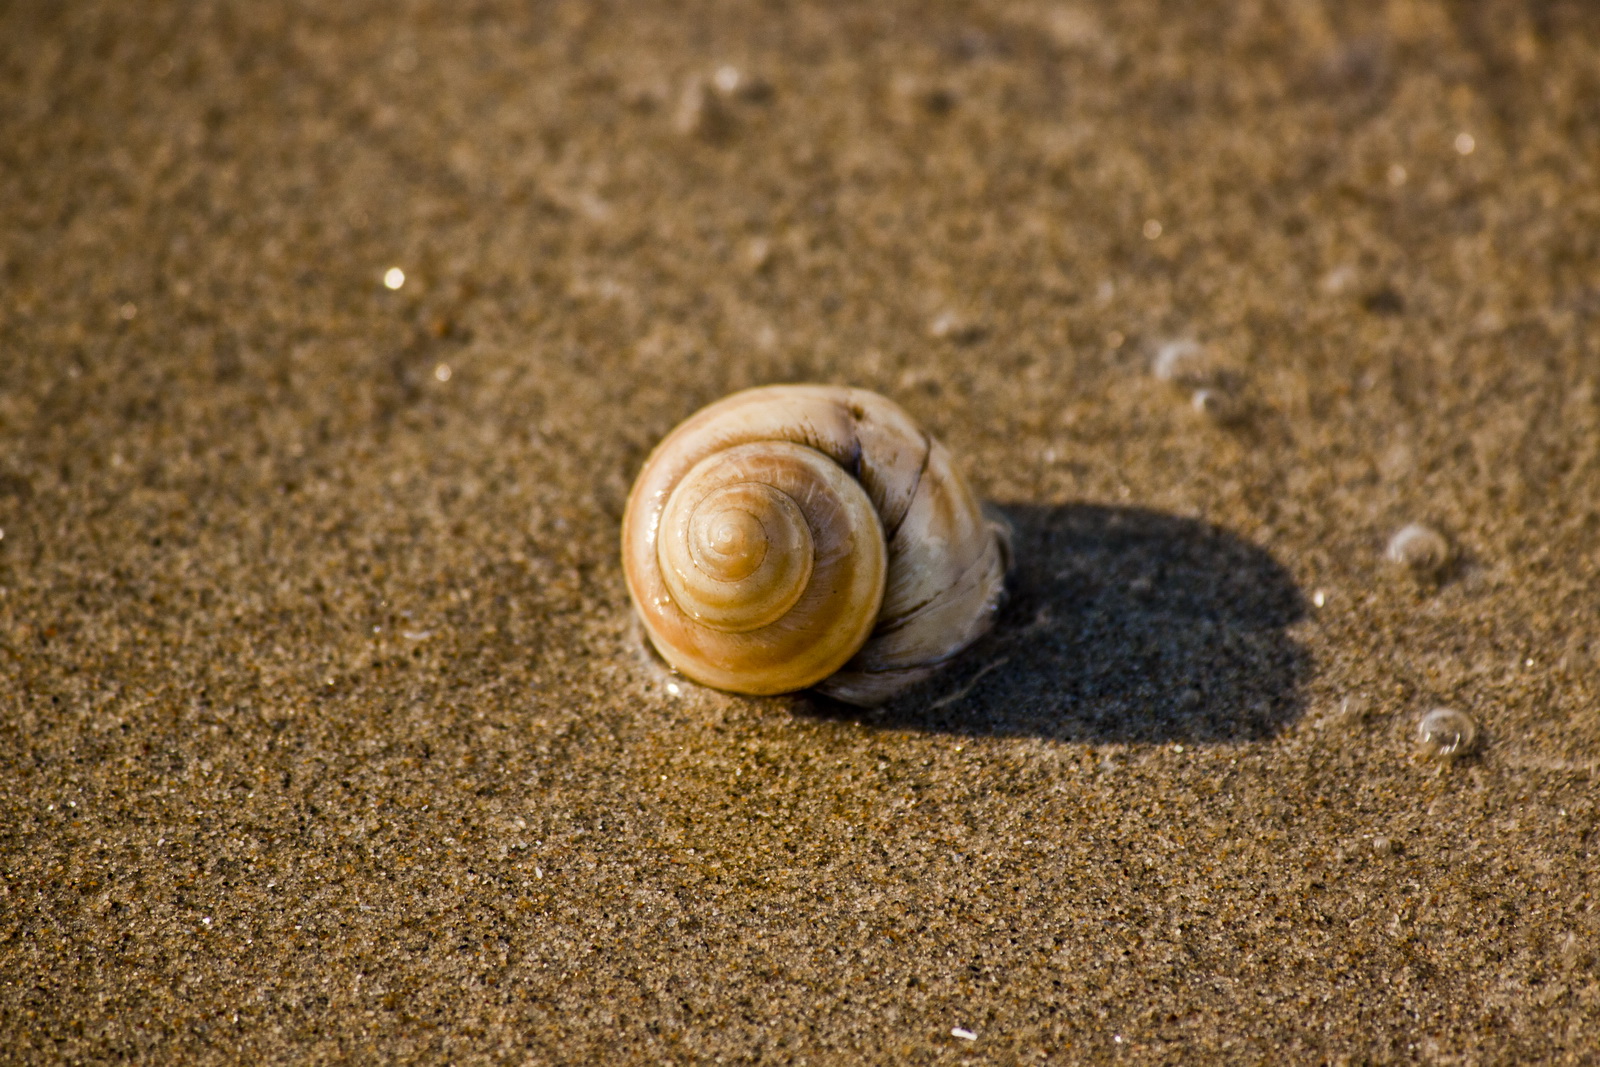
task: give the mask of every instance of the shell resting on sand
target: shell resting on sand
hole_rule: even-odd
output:
[[[943,446],[921,430],[899,406],[871,392],[841,387],[793,385],[748,389],[708,406],[675,429],[653,451],[632,489],[623,523],[623,562],[631,595],[653,645],[672,666],[702,684],[739,693],[770,694],[811,687],[852,705],[875,706],[933,672],[991,629],[1002,597],[1011,550],[1006,526],[985,515]]]

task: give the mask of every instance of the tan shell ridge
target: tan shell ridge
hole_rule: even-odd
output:
[[[669,663],[696,681],[739,693],[774,693],[813,686],[835,699],[870,707],[928,676],[991,628],[1002,597],[1010,552],[1005,525],[986,516],[943,446],[923,432],[903,410],[878,394],[846,387],[793,385],[747,389],[708,406],[677,427],[653,450],[631,492],[623,524],[623,561],[631,595],[653,645]],[[660,538],[689,536],[684,518],[699,500],[748,499],[750,494],[724,487],[764,478],[781,478],[813,526],[816,557],[809,584],[784,617],[752,630],[721,632],[676,604],[661,571],[663,555],[677,567],[686,554],[661,547]],[[765,445],[800,446],[771,449],[772,458],[761,456]],[[739,529],[757,527],[740,515]]]

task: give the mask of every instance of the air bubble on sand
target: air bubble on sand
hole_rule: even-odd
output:
[[[1432,710],[1425,714],[1419,722],[1416,732],[1416,742],[1423,755],[1447,761],[1457,759],[1470,753],[1475,747],[1478,733],[1477,726],[1471,717],[1458,710],[1441,707]]]
[[[1454,553],[1450,542],[1436,530],[1417,522],[1403,527],[1392,536],[1385,549],[1385,557],[1391,562],[1402,566],[1419,577],[1436,578],[1443,573],[1453,560]]]

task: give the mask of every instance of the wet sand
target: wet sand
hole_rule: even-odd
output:
[[[0,6],[0,1034],[12,1062],[436,1062],[471,1063],[1600,1062],[1600,8],[1562,2],[876,3],[153,5],[17,0]],[[893,397],[942,439],[1018,530],[1013,596],[996,632],[938,679],[870,714],[804,696],[744,699],[674,680],[639,649],[617,558],[622,501],[650,445],[687,414],[733,389],[780,380],[854,383]],[[1390,534],[1413,521],[1443,532],[1458,557],[1438,580],[1417,580],[1382,556]],[[1477,750],[1451,762],[1417,747],[1419,717],[1444,704],[1477,721]],[[1225,418],[1151,371],[1162,352],[1195,352]]]

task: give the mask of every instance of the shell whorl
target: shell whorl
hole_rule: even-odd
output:
[[[852,704],[873,705],[926,676],[989,629],[1002,594],[1010,547],[1003,527],[986,518],[945,451],[892,402],[867,391],[823,386],[774,386],[738,392],[690,417],[656,447],[635,484],[624,519],[623,556],[629,588],[651,641],[666,660],[689,677],[717,688],[758,695],[812,687]]]

